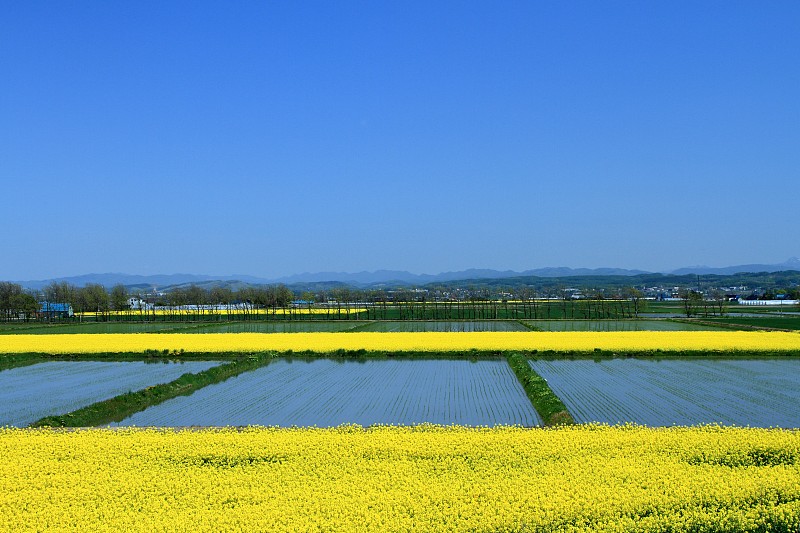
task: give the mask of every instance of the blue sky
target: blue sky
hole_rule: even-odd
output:
[[[0,9],[0,209],[0,279],[38,279],[94,272],[284,275],[301,272],[394,269],[425,273],[476,268],[521,270],[549,266],[617,267],[659,270],[701,264],[777,263],[797,254],[800,136],[800,2],[38,2],[4,3]]]

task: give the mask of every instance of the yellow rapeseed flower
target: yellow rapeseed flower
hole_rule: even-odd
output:
[[[413,333],[231,333],[209,334],[152,334],[146,333],[120,334],[0,335],[0,353],[102,353],[143,352],[147,350],[201,352],[312,351],[326,353],[341,350],[445,352],[476,350],[485,351],[506,350],[541,350],[589,352],[597,349],[607,351],[700,351],[729,352],[800,351],[800,334],[791,332],[733,331],[667,331],[661,332],[633,331],[629,332],[435,332]]]
[[[715,427],[671,428],[580,426],[552,429],[433,427],[343,427],[330,429],[287,429],[261,428],[189,430],[155,429],[32,430],[0,429],[0,531],[328,531],[357,532],[394,531],[600,531],[798,531],[800,527],[800,435],[797,431]]]

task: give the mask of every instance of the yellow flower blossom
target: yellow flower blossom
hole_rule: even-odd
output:
[[[550,429],[438,427],[434,426],[315,429],[258,428],[189,430],[153,429],[32,430],[0,429],[0,531],[326,531],[359,532],[392,531],[600,531],[797,531],[800,527],[800,435],[797,431],[713,427],[676,428],[612,427],[591,425]]]
[[[452,352],[474,350],[570,351],[589,352],[597,349],[607,351],[700,351],[729,352],[800,351],[800,334],[792,332],[728,331],[633,331],[629,332],[454,332],[386,333],[363,332],[351,333],[269,333],[163,334],[136,333],[132,334],[76,334],[10,335],[0,336],[0,353],[102,353],[143,352],[147,350],[199,352],[212,353],[216,352],[309,351],[327,353],[339,350]]]

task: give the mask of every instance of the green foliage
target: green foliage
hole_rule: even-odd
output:
[[[38,307],[36,299],[30,294],[26,293],[20,285],[8,282],[0,282],[0,320],[17,320],[22,316],[28,319],[34,315]]]
[[[739,329],[749,329],[762,328],[792,330],[800,330],[800,316],[772,317],[735,317],[713,318],[706,319],[707,322],[733,327]]]
[[[33,354],[4,354],[0,359],[0,371],[37,364],[43,360],[40,356]]]
[[[522,385],[533,406],[539,414],[546,426],[574,424],[574,420],[564,404],[552,390],[543,378],[533,371],[525,355],[515,352],[506,355],[508,363]]]
[[[221,382],[229,378],[265,365],[272,359],[271,354],[262,354],[232,361],[229,363],[213,367],[196,374],[188,373],[169,383],[152,386],[141,390],[120,395],[85,407],[63,415],[49,416],[32,423],[30,427],[85,427],[96,426],[120,421],[137,412],[175,397],[190,394],[208,385]]]

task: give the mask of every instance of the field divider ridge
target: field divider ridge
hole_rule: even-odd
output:
[[[29,427],[91,427],[121,421],[133,414],[176,397],[189,395],[206,386],[218,383],[266,365],[274,358],[274,354],[259,354],[233,360],[225,364],[218,365],[197,373],[186,373],[171,382],[155,385],[123,394],[95,403],[65,414],[44,417],[32,423]]]
[[[506,353],[507,362],[523,387],[534,408],[538,413],[546,426],[571,425],[576,423],[563,402],[549,386],[546,380],[533,370],[525,355],[515,352]]]

